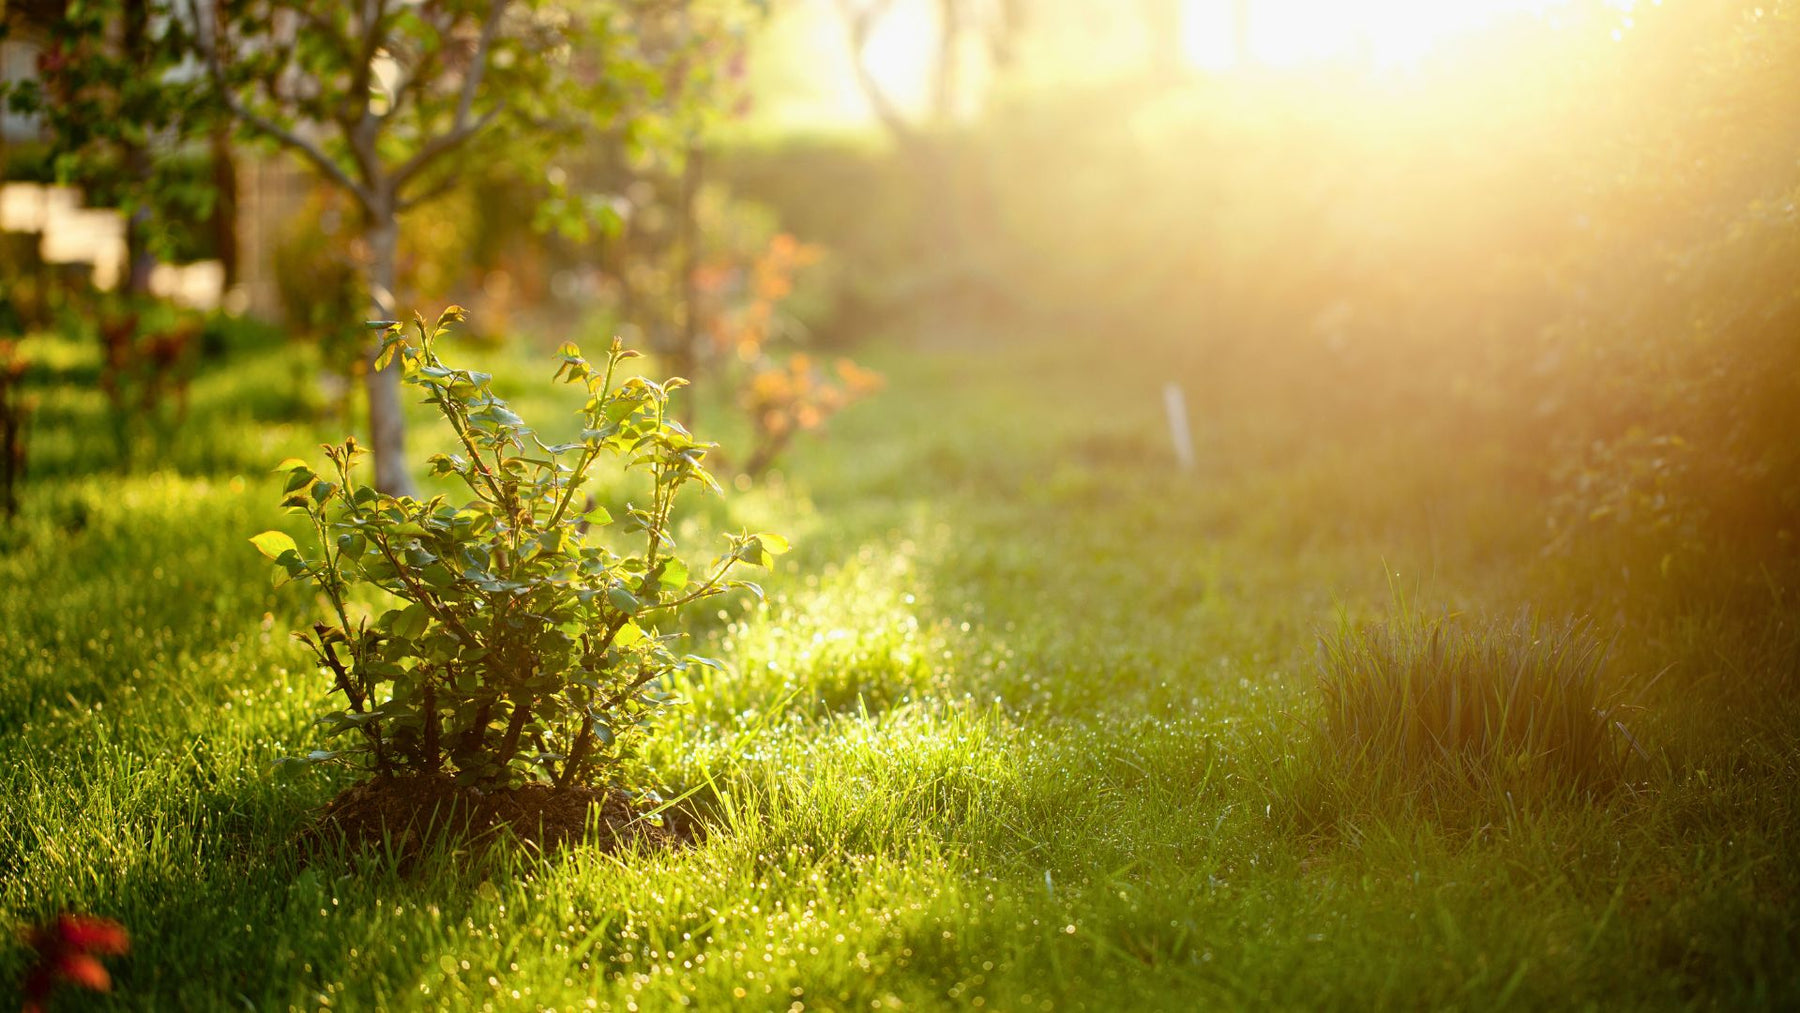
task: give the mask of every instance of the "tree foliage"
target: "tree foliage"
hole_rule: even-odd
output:
[[[556,154],[604,130],[619,131],[635,144],[653,140],[657,124],[690,100],[684,85],[695,73],[663,73],[658,62],[670,54],[645,47],[638,20],[669,5],[639,0],[600,0],[584,4],[558,4],[537,0],[437,0],[416,4],[382,0],[327,6],[301,0],[223,0],[209,25],[194,0],[187,0],[188,18],[196,25],[212,94],[249,132],[298,153],[326,180],[354,198],[363,215],[368,252],[365,276],[375,319],[392,317],[400,214],[460,186],[500,162],[538,175]],[[390,492],[410,492],[396,376],[374,369],[367,377],[377,486]],[[567,226],[591,205],[563,199],[553,209]],[[712,6],[684,0],[675,9]]]
[[[49,157],[58,181],[82,186],[93,196],[128,215],[132,291],[147,291],[149,264],[175,247],[180,229],[211,214],[217,193],[211,183],[193,173],[185,157],[187,142],[209,130],[218,113],[185,65],[193,43],[191,22],[176,16],[166,0],[83,0],[19,5],[7,24],[28,30],[41,45],[35,76],[0,84],[0,97],[13,112],[36,116],[47,140]]]

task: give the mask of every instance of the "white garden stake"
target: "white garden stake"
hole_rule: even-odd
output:
[[[1169,382],[1164,386],[1164,398],[1168,424],[1177,461],[1184,472],[1193,470],[1195,463],[1194,452],[1183,391],[1177,383]]]

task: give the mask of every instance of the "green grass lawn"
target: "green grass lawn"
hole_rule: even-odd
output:
[[[1120,361],[1072,342],[872,353],[889,387],[795,449],[783,475],[759,488],[691,505],[690,546],[727,527],[783,531],[794,541],[760,606],[737,598],[693,622],[694,650],[726,660],[729,672],[698,675],[644,759],[665,792],[683,793],[708,830],[700,845],[675,852],[439,853],[404,874],[378,853],[301,860],[294,839],[348,777],[321,771],[286,784],[268,775],[275,758],[314,746],[310,720],[328,686],[287,635],[317,613],[299,585],[277,590],[248,536],[286,523],[271,465],[338,433],[293,419],[307,399],[292,352],[247,347],[200,378],[190,419],[160,468],[119,475],[84,352],[41,339],[33,351],[76,385],[45,390],[23,512],[0,548],[0,921],[25,924],[68,909],[119,918],[134,937],[109,997],[69,997],[68,1008],[243,1009],[803,1009],[1180,1010],[1211,1008],[1793,1008],[1800,1003],[1800,632],[1779,590],[1645,594],[1544,556],[1534,496],[1479,439],[1445,456],[1407,428],[1351,439],[1269,409],[1196,399],[1200,467],[1176,473],[1162,432],[1159,363]],[[1363,790],[1320,731],[1319,640],[1404,604],[1429,612],[1591,619],[1612,650],[1604,678],[1634,741],[1610,791],[1488,791],[1449,809],[1404,791]],[[489,352],[528,422],[573,409],[538,382],[552,366]],[[734,430],[714,400],[696,427],[732,446]],[[0,981],[17,981],[28,954],[0,948]],[[440,442],[421,412],[412,442],[419,459]]]

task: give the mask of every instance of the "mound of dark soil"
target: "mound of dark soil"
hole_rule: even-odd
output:
[[[693,825],[687,818],[666,819],[661,827],[642,817],[621,791],[576,788],[560,791],[541,783],[490,791],[457,785],[449,776],[378,778],[348,787],[327,804],[301,838],[302,854],[310,855],[341,839],[350,852],[390,853],[407,865],[425,851],[440,846],[475,854],[506,838],[543,854],[573,843],[591,843],[610,850],[634,844],[651,848],[674,848],[690,842]]]

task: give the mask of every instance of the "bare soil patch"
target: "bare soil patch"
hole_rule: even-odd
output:
[[[692,844],[698,828],[685,814],[664,813],[661,826],[645,818],[622,791],[573,787],[562,791],[540,783],[489,792],[458,785],[448,776],[378,778],[353,785],[332,798],[301,836],[302,853],[309,857],[340,838],[350,852],[389,852],[408,865],[428,849],[443,846],[478,854],[502,840],[512,840],[538,853],[549,853],[571,844],[594,844],[607,851],[634,846],[663,850]]]

